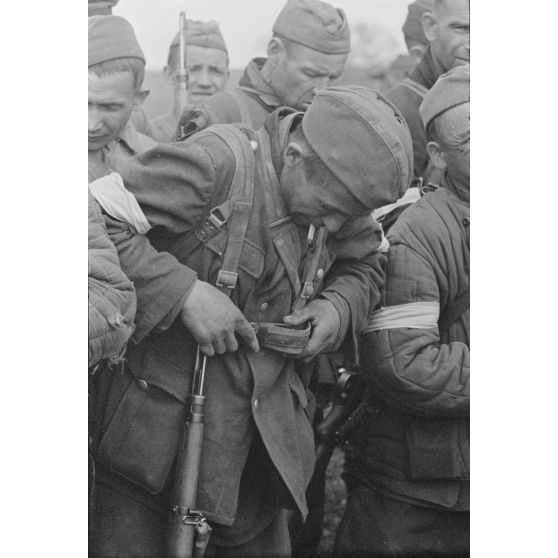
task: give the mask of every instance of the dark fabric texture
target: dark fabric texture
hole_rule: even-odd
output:
[[[129,348],[127,373],[115,379],[99,456],[106,467],[143,486],[145,491],[156,491],[167,485],[186,409],[184,404],[194,363],[195,342],[178,319],[163,332],[153,316],[177,316],[188,287],[182,277],[195,273],[201,279],[215,284],[227,238],[226,228],[191,250],[186,249],[194,228],[202,222],[210,209],[226,201],[235,165],[232,149],[209,128],[184,142],[159,146],[131,160],[122,173],[125,185],[136,197],[153,228],[147,236],[133,235],[126,225],[107,218],[123,266],[136,286],[139,308],[137,344]],[[236,516],[240,478],[257,428],[272,462],[300,513],[306,515],[305,490],[313,468],[313,432],[306,412],[307,400],[305,390],[292,361],[265,349],[255,354],[241,348],[237,353],[209,359],[207,370],[207,416],[197,503],[212,520],[231,526]],[[259,149],[255,152],[257,185],[239,268],[239,279],[231,298],[250,322],[279,322],[289,312],[300,286],[299,274],[307,254],[306,233],[287,220],[281,226],[269,227],[280,211],[271,202],[283,203],[267,166]],[[370,218],[357,219],[320,246],[319,266],[326,274],[315,279],[314,295],[330,297],[347,324],[347,337],[352,339],[365,323],[368,307],[378,301],[384,258],[377,250],[381,240],[379,226]],[[280,142],[277,122],[261,135],[262,141]],[[246,143],[257,136],[246,130]],[[160,258],[165,257],[165,268],[159,267]],[[147,313],[141,312],[144,304],[152,309]]]
[[[395,103],[404,116],[411,133],[413,143],[414,163],[414,173],[416,178],[424,176],[428,162],[428,156],[426,150],[426,135],[421,117],[419,113],[419,108],[424,96],[400,83],[386,93],[386,97]],[[443,71],[438,62],[434,58],[429,46],[421,60],[409,75],[409,78],[427,89],[431,88]]]
[[[105,358],[114,359],[119,357],[133,330],[133,324],[136,308],[136,298],[133,284],[126,276],[120,267],[117,252],[107,233],[100,208],[90,193],[88,193],[88,210],[89,214],[88,237],[88,366],[93,366]]]
[[[402,328],[381,330],[367,333],[361,345],[361,369],[369,383],[368,412],[347,453],[347,471],[369,485],[381,487],[384,492],[401,498],[449,508],[468,509],[469,473],[469,403],[470,381],[469,346],[469,311],[468,307],[441,338],[437,327],[428,329]],[[469,203],[461,200],[447,188],[443,187],[435,192],[427,194],[401,215],[388,234],[390,245],[382,305],[387,307],[416,302],[439,301],[441,314],[469,288]]]
[[[470,512],[459,512],[420,507],[383,496],[361,485],[349,491],[346,511],[337,532],[334,557],[339,558],[422,557],[464,557],[469,555],[470,523]]]
[[[158,495],[148,495],[137,486],[99,466],[95,498],[92,539],[96,558],[106,558],[117,556],[130,558],[164,556],[169,505],[169,492],[165,491]],[[232,526],[225,526],[212,522],[213,531],[210,538],[210,544],[204,556],[224,557],[249,556],[256,558],[260,556],[281,557],[290,556],[290,545],[285,511],[280,508],[282,503],[274,500],[276,492],[270,489],[270,483],[277,482],[273,468],[259,437],[258,437],[250,452],[250,460],[243,472],[239,492],[240,513]]]

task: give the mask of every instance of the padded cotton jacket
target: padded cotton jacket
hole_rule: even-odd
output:
[[[134,286],[121,269],[116,250],[108,236],[100,208],[89,192],[88,263],[88,281],[89,307],[88,362],[91,367],[104,358],[118,358],[133,330],[133,324],[136,308],[136,299]]]
[[[468,307],[441,337],[437,326],[425,328],[400,327],[369,332],[362,347],[363,370],[370,385],[366,417],[348,455],[348,469],[364,482],[391,496],[416,503],[460,509],[468,509],[469,471],[469,392],[470,388],[469,341],[469,312]],[[417,303],[439,303],[442,315],[452,302],[469,289],[469,203],[459,198],[446,187],[427,194],[402,215],[388,234],[390,245],[382,307],[389,308]]]

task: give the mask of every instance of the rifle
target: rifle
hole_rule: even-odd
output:
[[[181,11],[179,17],[179,47],[180,63],[175,75],[175,109],[180,116],[188,103],[189,77],[186,62],[186,45],[187,23],[185,12]]]
[[[364,392],[364,382],[363,377],[342,367],[336,370],[337,378],[333,396],[332,407],[326,417],[315,426],[316,458],[314,471],[306,492],[309,512],[304,525],[293,523],[290,527],[293,540],[293,558],[309,558],[316,555],[323,529],[324,509],[325,474],[335,446],[344,443],[349,432],[358,422],[364,408],[362,400]]]
[[[195,505],[199,474],[204,425],[205,400],[204,391],[206,361],[207,357],[202,355],[198,345],[191,392],[188,397],[188,415],[183,438],[179,451],[176,469],[174,487],[171,497],[171,510],[169,518],[167,545],[167,556],[174,558],[184,558],[201,557],[208,542],[211,529],[206,519],[201,512],[195,509]]]

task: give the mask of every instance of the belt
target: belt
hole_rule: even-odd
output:
[[[296,329],[295,327],[280,323],[250,323],[255,332],[260,345],[268,349],[289,355],[296,355],[301,353],[309,340],[311,332],[311,327],[309,323],[305,329]]]

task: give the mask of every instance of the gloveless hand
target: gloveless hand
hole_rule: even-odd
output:
[[[209,357],[215,354],[234,353],[238,348],[238,342],[235,335],[237,332],[251,350],[258,351],[259,345],[255,332],[238,307],[222,292],[207,282],[197,280],[187,298],[180,314],[183,323],[199,345],[202,352]]]
[[[307,362],[319,353],[326,352],[332,349],[338,334],[341,322],[338,312],[332,303],[325,299],[315,299],[303,308],[283,318],[283,322],[290,325],[300,325],[310,321],[312,328],[311,336],[303,351],[294,358],[301,359]]]

